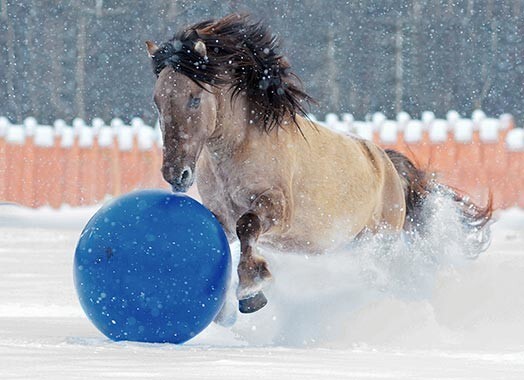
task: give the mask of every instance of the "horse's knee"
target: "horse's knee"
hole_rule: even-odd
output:
[[[236,228],[236,232],[239,239],[241,243],[242,253],[244,253],[244,249],[246,249],[248,245],[253,244],[257,240],[260,235],[262,231],[262,227],[260,218],[256,214],[252,212],[247,212],[240,217],[237,222]]]
[[[249,209],[239,220],[237,224],[237,232],[240,238],[241,233],[252,235],[256,233],[255,240],[260,234],[271,233],[283,233],[289,229],[289,225],[291,218],[291,207],[290,209],[291,200],[282,189],[272,189],[260,193],[252,202]]]

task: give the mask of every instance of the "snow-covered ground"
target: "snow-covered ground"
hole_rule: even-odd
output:
[[[76,243],[83,226],[96,209],[30,210],[9,205],[0,205],[0,379],[58,379],[147,378],[214,379],[259,378],[274,379],[524,379],[524,211],[513,209],[497,214],[499,220],[493,227],[493,242],[489,250],[473,261],[449,259],[454,252],[452,227],[444,220],[428,241],[420,246],[420,252],[385,253],[371,243],[352,252],[319,257],[297,255],[283,256],[267,251],[276,283],[267,292],[270,303],[266,308],[252,315],[240,315],[236,324],[229,329],[213,325],[184,346],[109,341],[92,326],[78,303],[72,279],[72,260]],[[427,252],[446,246],[446,254],[437,257]]]

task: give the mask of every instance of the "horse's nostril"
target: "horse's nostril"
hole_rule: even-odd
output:
[[[187,180],[190,177],[191,173],[190,169],[185,169],[182,174],[181,179],[183,181]]]

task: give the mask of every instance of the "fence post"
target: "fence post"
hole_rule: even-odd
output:
[[[79,191],[79,182],[80,160],[78,141],[77,137],[75,135],[75,131],[70,127],[66,127],[62,132],[62,136],[60,146],[61,155],[64,161],[64,166],[63,198],[65,203],[71,206],[77,206],[80,204]]]
[[[424,139],[425,134],[423,122],[417,120],[410,120],[407,124],[404,130],[404,140],[406,144],[405,149],[408,157],[409,157],[419,166],[423,169],[429,169],[430,164],[429,160],[430,156],[430,146]]]
[[[382,125],[387,119],[385,115],[381,112],[377,112],[373,114],[371,119],[371,123],[367,123],[370,128],[371,126],[372,137],[372,141],[376,144],[380,144],[380,133]]]
[[[114,182],[113,167],[114,163],[113,160],[115,148],[114,136],[112,128],[107,126],[102,126],[99,130],[97,138],[97,143],[100,149],[99,156],[98,172],[96,178],[97,183],[96,188],[96,198],[98,201],[103,200],[106,196],[115,194],[114,189],[115,184]]]
[[[456,152],[456,163],[454,167],[452,177],[456,182],[456,187],[465,191],[477,202],[480,202],[487,193],[481,184],[486,184],[485,173],[482,169],[482,164],[480,146],[478,138],[475,138],[475,132],[472,120],[468,119],[461,119],[456,121],[453,134],[457,145]]]
[[[508,131],[505,142],[506,144],[507,170],[508,186],[498,190],[502,191],[502,196],[504,200],[504,207],[517,206],[524,208],[524,129],[512,129]]]
[[[79,186],[78,190],[79,196],[79,201],[81,205],[89,205],[94,204],[96,196],[96,172],[98,161],[98,146],[95,142],[93,130],[90,126],[83,125],[79,130],[78,136],[79,158],[80,162],[79,181]]]
[[[500,124],[498,119],[485,118],[480,121],[479,128],[479,135],[482,159],[481,166],[483,171],[485,172],[486,184],[488,188],[493,194],[494,208],[502,208],[505,202],[503,191],[509,184],[509,179],[507,176],[507,161],[505,142],[501,137],[501,133]]]
[[[119,151],[119,157],[121,165],[120,178],[120,184],[122,193],[126,193],[132,190],[137,186],[138,180],[140,177],[138,163],[138,148],[136,142],[136,140],[131,127],[127,126],[121,126],[117,132],[117,140]]]
[[[6,187],[6,200],[12,202],[21,202],[21,195],[23,195],[24,165],[23,163],[26,158],[24,154],[25,152],[25,129],[20,125],[12,125],[8,127],[6,138],[6,179],[5,183]]]
[[[35,158],[36,160],[35,151],[35,134],[38,124],[35,118],[31,117],[27,117],[24,121],[23,126],[25,133],[25,140],[23,148],[24,152],[24,159],[20,165],[22,169],[22,192],[20,193],[18,201],[26,207],[35,207],[36,193],[36,186],[43,180],[36,176],[35,167]]]
[[[434,119],[431,125],[431,129],[428,131],[430,143],[430,156],[431,168],[438,172],[443,174],[446,180],[449,178],[456,161],[456,144],[452,136],[448,130],[449,128],[447,120],[438,119]]]
[[[384,149],[398,149],[399,141],[399,132],[397,122],[390,120],[384,120],[381,124],[379,128],[379,133],[378,142],[382,147]]]
[[[6,138],[7,130],[10,124],[8,119],[4,117],[0,117],[0,202],[5,201],[7,196],[6,191],[7,171],[6,142]]]
[[[144,125],[139,128],[137,132],[137,136],[138,146],[140,153],[139,163],[141,176],[140,185],[144,187],[155,187],[155,172],[161,168],[155,168],[155,154],[154,150],[156,149],[154,132],[152,128]]]
[[[37,126],[34,135],[34,178],[32,190],[33,192],[33,202],[32,207],[39,207],[50,204],[51,198],[54,194],[59,192],[59,185],[58,181],[61,174],[58,172],[56,162],[59,162],[54,150],[55,144],[55,138],[53,128],[49,126]]]

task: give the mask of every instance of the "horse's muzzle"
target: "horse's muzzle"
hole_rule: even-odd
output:
[[[186,166],[181,172],[178,172],[172,167],[167,168],[167,171],[164,167],[163,172],[164,179],[171,185],[174,192],[186,192],[192,185],[194,181],[194,175],[193,171],[190,167]]]

